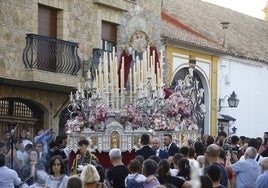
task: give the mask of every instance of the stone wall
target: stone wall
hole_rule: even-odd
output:
[[[63,87],[66,86],[75,88],[81,76],[81,71],[78,76],[60,75],[56,73],[47,73],[44,71],[32,71],[26,70],[22,57],[26,42],[25,38],[26,34],[31,33],[38,34],[38,4],[44,5],[58,9],[57,27],[57,38],[68,41],[79,43],[79,55],[82,60],[87,60],[93,56],[92,53],[93,48],[101,48],[101,24],[103,20],[117,24],[120,24],[120,18],[124,11],[134,8],[138,3],[140,7],[146,6],[149,9],[156,12],[160,17],[161,4],[161,0],[138,0],[135,2],[128,0],[18,0],[0,0],[0,45],[0,98],[7,97],[18,97],[34,101],[44,110],[44,128],[48,128],[51,121],[58,131],[59,114],[55,114],[61,109],[64,102],[69,97],[67,93],[61,93],[52,91],[50,84],[58,85]],[[18,81],[30,81],[47,83],[42,89],[25,87],[25,83],[21,86],[15,86]],[[53,103],[52,112],[49,103]]]

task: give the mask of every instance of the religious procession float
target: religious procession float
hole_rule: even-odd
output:
[[[137,7],[136,9],[125,13],[119,27],[119,44],[117,47],[118,55],[113,48],[113,52],[103,52],[95,65],[92,61],[92,65],[87,74],[87,81],[78,83],[77,91],[70,93],[70,105],[69,103],[70,118],[66,124],[66,132],[68,135],[68,147],[70,151],[76,151],[78,142],[81,138],[85,138],[90,141],[90,148],[95,151],[102,152],[108,152],[113,148],[120,148],[123,152],[135,150],[140,147],[139,142],[140,136],[144,133],[161,138],[162,140],[164,134],[168,133],[172,134],[174,142],[181,146],[192,140],[196,140],[201,134],[199,123],[204,117],[205,111],[205,107],[203,103],[203,90],[198,88],[198,81],[193,79],[193,68],[189,68],[189,73],[184,80],[179,80],[175,89],[171,91],[164,83],[167,81],[163,79],[164,55],[164,50],[162,49],[160,37],[159,18],[154,17],[150,11]]]

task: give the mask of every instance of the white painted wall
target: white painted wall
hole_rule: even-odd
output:
[[[240,102],[237,108],[224,108],[218,113],[229,115],[236,118],[236,123],[232,124],[238,128],[236,135],[241,136],[243,135],[249,137],[263,137],[263,132],[268,131],[268,64],[240,59],[231,57],[222,57],[219,64],[218,85],[218,93],[220,98],[224,98],[224,96],[229,95],[234,91],[235,91],[239,98]],[[226,99],[224,105],[228,105],[227,101]]]

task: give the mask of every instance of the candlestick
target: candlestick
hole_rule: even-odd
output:
[[[133,89],[132,82],[132,68],[130,68],[130,74],[129,78],[130,88],[130,103],[132,100],[132,87]]]
[[[70,98],[70,102],[73,102],[73,93],[71,91]]]
[[[81,88],[80,81],[78,83],[78,92],[81,92]]]
[[[124,85],[124,63],[125,65],[124,57],[122,57],[122,61],[121,72],[121,78],[120,83],[121,81],[120,85],[121,83],[121,95],[123,93]]]

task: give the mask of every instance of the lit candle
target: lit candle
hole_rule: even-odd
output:
[[[81,88],[80,81],[78,83],[78,92],[81,92]]]
[[[155,71],[156,73],[155,68],[155,64],[158,62],[155,62],[155,50],[153,50],[152,61],[152,72],[153,78],[153,82],[156,86],[156,80],[155,77],[156,79],[155,73],[156,75]]]
[[[121,72],[121,78],[120,83],[121,81],[120,85],[121,83],[121,93],[122,93],[124,86],[124,63],[125,65],[124,57],[122,57],[122,61]]]
[[[130,84],[130,103],[132,100],[132,87],[133,89],[132,82],[132,68],[130,68],[129,82]]]
[[[161,77],[160,78],[162,79],[160,80],[162,84],[163,82],[163,50],[161,50],[160,59],[160,75]]]
[[[119,80],[119,76],[120,72],[118,70],[118,62],[117,64],[118,60],[116,55],[115,58],[115,86],[116,98],[117,100],[116,105],[118,106],[119,91],[119,82],[118,84]]]
[[[137,85],[136,80],[136,72],[137,74],[136,70],[136,66],[137,62],[135,64],[135,69],[133,71],[133,90],[135,95],[136,91],[136,83]]]
[[[79,93],[77,89],[75,96],[77,102],[79,99]]]
[[[90,79],[91,79],[91,75],[90,68],[87,73],[87,78]]]
[[[70,102],[74,101],[73,100],[73,93],[71,91],[70,98]]]
[[[112,53],[113,59],[112,59],[114,62],[115,58],[115,47],[113,47]]]
[[[97,70],[95,70],[95,76],[96,88],[100,87],[99,86],[99,75]]]
[[[139,61],[137,57],[136,59],[137,67],[136,75],[137,73],[137,79],[136,84],[138,85],[140,81],[140,59]]]

